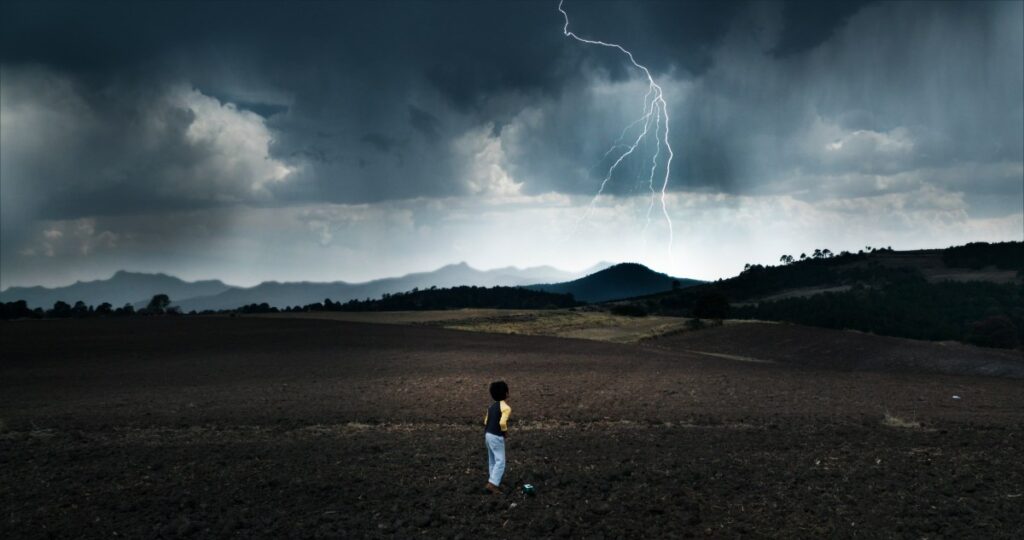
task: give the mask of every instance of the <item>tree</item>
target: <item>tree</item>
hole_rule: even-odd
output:
[[[815,259],[819,259],[823,257],[823,253],[821,249],[815,249],[812,256]]]
[[[807,259],[807,255],[805,253],[801,253],[799,257],[801,261]]]
[[[95,314],[101,316],[108,316],[113,313],[111,303],[104,302],[97,306],[95,310]]]
[[[785,254],[780,257],[780,262],[783,264],[790,264],[794,262],[794,257],[790,255],[786,254]]]
[[[7,319],[11,319],[32,317],[36,314],[28,308],[26,301],[22,300],[8,303],[0,303],[0,318]]]
[[[71,309],[71,314],[75,317],[82,318],[88,316],[89,312],[89,308],[82,300],[77,301]]]
[[[71,316],[71,306],[65,302],[61,301],[57,301],[52,308],[48,314],[49,316],[53,317],[62,318]]]
[[[163,314],[170,304],[169,296],[163,293],[154,295],[147,306],[146,311],[152,314]]]

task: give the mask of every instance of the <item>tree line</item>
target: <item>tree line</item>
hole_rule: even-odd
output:
[[[574,299],[573,295],[546,292],[517,287],[498,286],[492,287],[461,286],[449,288],[414,289],[407,292],[391,294],[385,293],[378,299],[354,299],[343,303],[326,298],[323,302],[280,308],[264,303],[243,305],[235,309],[219,310],[190,311],[188,315],[205,314],[244,314],[290,312],[337,311],[364,311],[439,310],[465,308],[524,309],[549,309],[573,307],[583,304]],[[116,309],[108,303],[92,306],[78,300],[73,306],[58,300],[51,309],[31,308],[22,300],[0,304],[0,319],[119,317],[143,315],[182,315],[177,306],[171,306],[171,301],[167,294],[156,294],[145,307],[137,310],[130,303]]]
[[[414,289],[410,291],[392,294],[386,293],[377,299],[353,299],[345,302],[333,301],[328,298],[322,302],[279,309],[265,303],[243,306],[236,311],[242,313],[261,313],[327,311],[348,312],[441,310],[467,308],[520,309],[552,309],[574,307],[583,304],[574,299],[573,295],[538,291],[520,287],[498,286],[493,287],[459,286],[448,288]]]
[[[948,267],[979,269],[990,267],[1003,270],[1016,270],[1020,276],[1024,276],[1024,242],[1010,242],[994,243],[976,242],[960,246],[952,247],[943,251],[942,260]]]
[[[167,294],[158,294],[153,296],[146,307],[137,310],[131,302],[115,309],[110,303],[104,302],[96,306],[86,304],[82,301],[76,301],[73,305],[62,301],[56,301],[51,309],[29,308],[26,301],[22,300],[0,303],[0,320],[7,319],[34,318],[78,318],[101,317],[124,317],[138,315],[162,315],[166,314],[175,315],[180,314],[178,307],[170,306],[171,302]]]

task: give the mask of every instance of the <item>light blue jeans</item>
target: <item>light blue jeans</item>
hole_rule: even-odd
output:
[[[504,437],[485,432],[485,443],[488,450],[489,478],[489,483],[499,487],[506,467],[505,450],[505,442]]]

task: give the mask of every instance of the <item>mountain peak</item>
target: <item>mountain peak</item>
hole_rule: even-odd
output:
[[[461,262],[448,264],[441,267],[435,270],[426,273],[434,273],[443,271],[448,270],[472,270],[473,268],[465,261],[459,261]]]
[[[137,272],[125,270],[117,270],[110,279],[138,278],[143,277],[166,277],[166,274],[158,273],[153,273]]]
[[[576,280],[564,283],[541,285],[532,288],[549,292],[570,293],[578,300],[589,302],[600,302],[648,295],[672,290],[677,280],[681,286],[697,284],[695,280],[676,278],[652,270],[640,263],[627,262],[613,265]]]
[[[601,271],[614,270],[612,269],[623,270],[641,270],[654,271],[640,263],[632,262],[623,262],[621,263],[613,264],[607,267]]]

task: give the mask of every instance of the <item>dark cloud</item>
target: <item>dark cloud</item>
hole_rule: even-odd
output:
[[[398,146],[403,143],[393,138],[383,134],[375,133],[371,133],[364,135],[360,140],[380,152],[385,153],[390,153]]]
[[[520,2],[206,2],[92,3],[5,2],[0,5],[0,61],[3,108],[2,183],[4,257],[8,259],[31,222],[118,215],[324,203],[359,204],[501,193],[593,195],[611,163],[605,153],[639,112],[645,84],[618,52],[565,39],[556,0]],[[963,194],[973,215],[1011,214],[1021,189],[1024,154],[1024,33],[1021,3],[725,2],[591,2],[567,1],[574,33],[627,45],[663,85],[672,119],[671,142],[676,153],[669,189],[732,194],[794,194],[806,200],[892,194],[926,188]],[[649,142],[609,180],[605,194],[622,197],[646,192],[652,146]]]
[[[410,124],[424,136],[433,138],[440,135],[440,121],[436,116],[413,105],[408,106]]]
[[[271,103],[249,102],[236,100],[232,102],[240,109],[251,111],[265,118],[269,118],[276,115],[286,113],[289,108],[285,105]]]
[[[819,45],[830,37],[838,27],[845,23],[847,19],[873,0],[836,0],[825,2],[806,0],[797,0],[784,3],[782,11],[782,29],[779,40],[772,50],[773,55],[782,57],[806,51]]]
[[[5,3],[0,62],[8,66],[43,65],[89,94],[155,92],[164,85],[185,84],[234,107],[261,115],[273,133],[271,155],[304,169],[291,183],[273,188],[285,201],[314,194],[334,202],[460,194],[450,146],[461,134],[487,123],[499,134],[527,107],[539,108],[544,115],[529,151],[505,149],[525,161],[508,165],[526,175],[526,190],[586,193],[603,174],[597,159],[632,113],[585,94],[597,81],[614,87],[638,77],[618,53],[565,40],[554,2],[328,3],[205,2],[201,3],[99,4]],[[856,36],[843,31],[874,8],[864,2],[789,2],[774,4],[735,2],[569,2],[574,32],[626,44],[664,81],[680,83],[673,105],[673,143],[681,150],[672,185],[733,191],[758,180],[749,171],[796,158],[804,169],[831,169],[859,158],[806,160],[798,140],[819,117],[847,129],[885,133],[902,126],[914,140],[914,159],[861,162],[880,173],[928,159],[1019,159],[1019,138],[959,137],[993,119],[1005,127],[1020,111],[999,109],[1020,85],[1002,69],[1020,58],[1012,43],[991,43],[992,36],[1020,33],[1019,28],[994,28],[1008,5],[881,6]],[[401,149],[401,164],[375,159],[371,153],[396,154]],[[131,137],[97,143],[104,148],[131,146]],[[630,176],[643,169],[639,162],[623,166],[621,175]],[[626,180],[612,183],[610,193],[629,193]],[[111,123],[127,117],[99,109]],[[83,213],[107,210],[88,206]],[[609,99],[628,99],[623,91]],[[870,136],[860,144],[870,151]],[[112,127],[110,133],[132,132]]]

